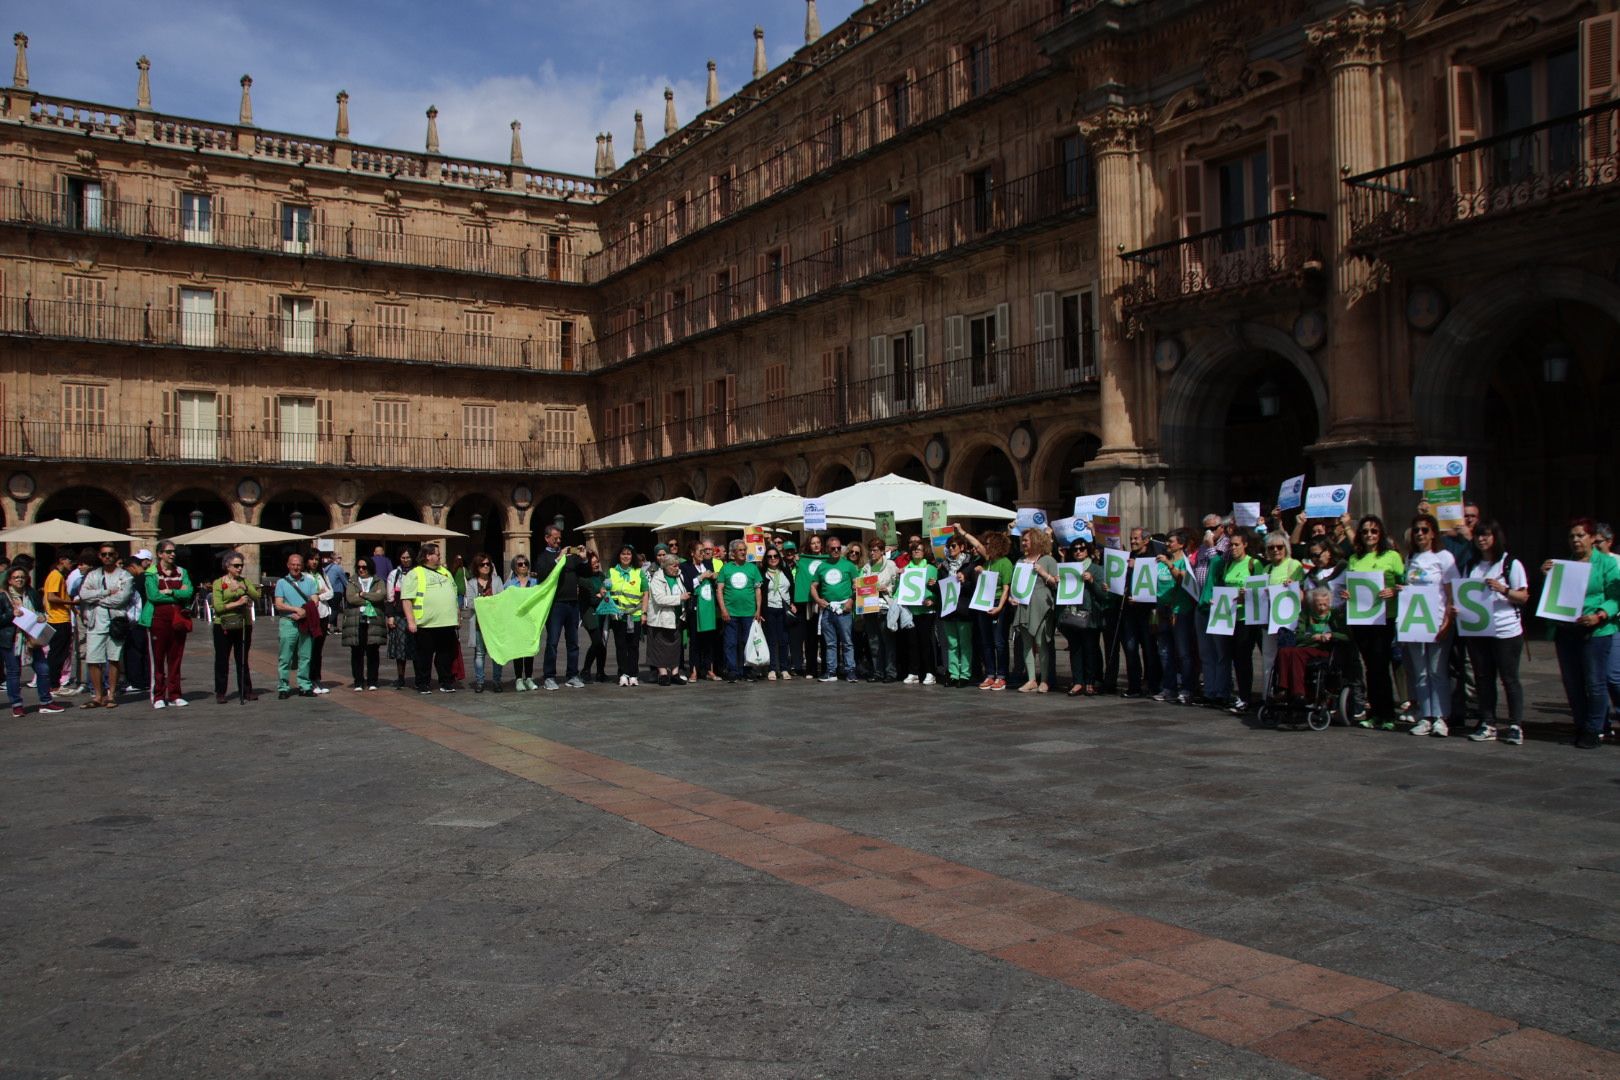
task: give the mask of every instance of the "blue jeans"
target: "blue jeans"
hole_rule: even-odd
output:
[[[1156,639],[1162,674],[1162,690],[1167,696],[1178,693],[1192,694],[1196,683],[1196,658],[1197,638],[1193,613],[1189,612],[1173,617],[1168,607],[1161,606],[1158,611],[1158,623]]]
[[[770,654],[770,670],[779,675],[786,669],[791,670],[791,659],[788,653],[787,608],[772,608],[767,606],[765,610],[765,634]]]
[[[485,672],[486,662],[492,670],[492,678],[495,683],[500,683],[502,665],[493,661],[486,651],[481,631],[475,621],[472,626],[473,646],[473,656],[472,669],[475,686],[483,686],[486,680]]]
[[[566,678],[575,678],[579,671],[579,656],[578,633],[580,625],[580,614],[578,604],[573,602],[554,602],[547,619],[546,638],[543,666],[543,678],[555,679],[557,675],[557,646],[560,636],[564,641],[566,648]]]
[[[996,677],[1004,679],[1008,678],[1008,651],[1006,609],[1002,613],[993,616],[985,612],[976,612],[975,638],[980,652],[982,669],[986,678]]]
[[[1449,673],[1449,659],[1452,643],[1449,636],[1432,643],[1403,643],[1404,658],[1410,684],[1409,688],[1415,714],[1421,718],[1446,719],[1450,716],[1451,696],[1451,685]]]
[[[725,677],[732,679],[740,677],[745,671],[744,659],[746,643],[754,620],[752,616],[735,616],[722,624],[723,648]]]
[[[1589,635],[1585,629],[1572,624],[1558,624],[1555,636],[1555,645],[1567,699],[1578,731],[1597,734],[1603,731],[1607,710],[1607,678],[1615,635],[1595,637]]]
[[[1210,608],[1201,605],[1197,610],[1195,626],[1198,652],[1203,674],[1203,696],[1209,700],[1225,700],[1229,694],[1230,666],[1222,664],[1219,645],[1219,635],[1208,634]]]
[[[850,612],[833,613],[830,609],[821,611],[821,624],[824,647],[824,675],[836,675],[841,667],[847,680],[856,680],[856,671],[853,638],[853,618]]]
[[[11,647],[4,650],[6,688],[10,704],[14,707],[21,706],[23,702],[21,683],[21,659]],[[41,706],[52,702],[49,661],[46,650],[32,650],[31,667],[36,677],[35,687]]]

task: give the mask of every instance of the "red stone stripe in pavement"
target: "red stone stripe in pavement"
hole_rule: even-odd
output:
[[[685,843],[841,901],[846,905],[907,925],[1226,1044],[1236,1046],[1331,1080],[1413,1077],[1423,1080],[1554,1080],[1620,1077],[1619,1054],[1429,995],[1311,965],[1041,888],[715,791],[617,760],[443,708],[431,699],[347,695],[330,699],[362,714]]]

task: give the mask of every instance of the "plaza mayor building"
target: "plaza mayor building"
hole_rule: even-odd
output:
[[[5,525],[60,515],[154,538],[232,519],[313,533],[384,509],[471,535],[459,548],[511,555],[532,549],[540,529],[679,494],[716,502],[774,486],[809,496],[889,471],[1059,516],[1078,493],[1111,492],[1123,521],[1164,528],[1272,494],[1287,476],[1355,485],[1352,509],[1409,513],[1414,453],[1468,454],[1470,490],[1527,550],[1548,551],[1566,517],[1616,506],[1609,419],[1620,414],[1620,182],[1620,19],[1614,0],[1414,0],[1406,5],[1257,0],[880,0],[824,32],[810,2],[803,47],[772,68],[759,30],[752,78],[724,99],[712,64],[702,112],[666,93],[664,116],[636,117],[626,162],[599,136],[597,176],[569,176],[527,164],[516,121],[508,162],[466,161],[441,153],[432,108],[420,152],[360,145],[349,139],[348,95],[338,93],[331,136],[279,134],[255,126],[248,76],[234,122],[179,118],[156,109],[161,72],[132,63],[133,104],[93,104],[34,88],[23,34],[0,112],[0,402]]]

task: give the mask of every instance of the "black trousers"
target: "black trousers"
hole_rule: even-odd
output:
[[[415,637],[416,652],[415,663],[415,685],[418,690],[431,689],[430,670],[437,672],[440,689],[452,687],[452,670],[457,644],[457,628],[453,626],[446,627],[418,628]]]
[[[373,635],[372,629],[362,621],[358,628],[358,645],[350,647],[351,655],[351,672],[354,685],[374,686],[378,685],[381,645],[386,632],[380,627],[376,628],[379,632]]]
[[[213,628],[215,693],[218,697],[228,693],[230,676],[233,669],[241,673],[239,691],[244,694],[252,690],[251,672],[248,666],[247,656],[251,646],[252,628],[250,623],[238,629],[222,629],[216,621]]]

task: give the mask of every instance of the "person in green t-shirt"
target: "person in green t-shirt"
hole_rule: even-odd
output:
[[[857,680],[853,640],[853,596],[858,567],[847,559],[840,550],[835,558],[830,558],[817,569],[811,582],[810,593],[814,607],[819,611],[823,646],[823,665],[822,682],[836,682],[841,670],[848,683]]]
[[[1396,594],[1405,577],[1405,562],[1395,547],[1381,518],[1368,514],[1358,521],[1351,555],[1346,566],[1347,571],[1383,573],[1385,586],[1378,595],[1386,601],[1386,620],[1383,626],[1351,626],[1348,631],[1361,657],[1365,682],[1367,715],[1357,717],[1367,726],[1379,725],[1394,730],[1396,710],[1392,677],[1392,656],[1396,618]],[[1348,598],[1348,589],[1341,589],[1341,598]]]
[[[1194,613],[1198,604],[1186,586],[1195,582],[1185,554],[1190,540],[1187,529],[1175,529],[1165,539],[1166,551],[1157,555],[1156,577],[1157,613],[1156,641],[1162,674],[1162,689],[1155,699],[1189,705],[1196,682],[1197,647]]]
[[[1305,567],[1299,560],[1292,558],[1290,538],[1279,532],[1267,533],[1264,548],[1264,559],[1268,586],[1302,583],[1305,576]],[[1274,634],[1269,632],[1269,626],[1261,628],[1262,658],[1262,693],[1269,693],[1278,650],[1296,644],[1293,627],[1283,628]]]
[[[758,567],[746,560],[747,544],[740,539],[729,544],[730,559],[718,572],[718,614],[722,624],[723,648],[727,681],[752,680],[744,662],[744,650],[753,621],[763,622],[761,603],[763,577]]]
[[[979,685],[980,690],[1004,690],[1009,673],[1008,631],[1011,615],[1008,605],[1013,567],[1009,554],[1011,547],[1010,535],[1004,531],[987,532],[982,541],[957,525],[957,531],[984,562],[981,577],[985,574],[995,574],[994,601],[989,611],[975,611],[974,637],[979,649],[985,678]]]

